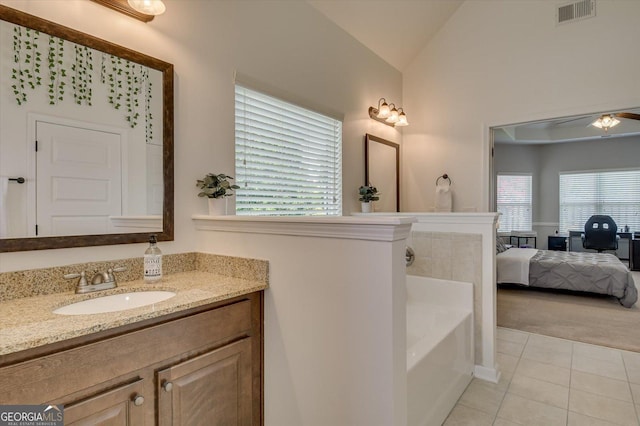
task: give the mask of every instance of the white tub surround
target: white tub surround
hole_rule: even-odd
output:
[[[419,262],[419,256],[427,256],[434,266],[410,274],[427,276],[440,279],[450,279],[474,283],[475,371],[475,377],[496,383],[499,379],[499,369],[496,363],[495,335],[496,331],[496,286],[495,249],[497,213],[407,213],[394,213],[394,216],[415,217],[418,221],[412,225],[410,241],[416,255],[415,267]],[[379,214],[370,214],[374,217]]]
[[[442,424],[472,379],[474,370],[473,325],[473,284],[469,283],[407,275],[407,371],[408,425],[437,426]]]
[[[196,244],[206,252],[229,255],[236,253],[268,260],[270,267],[269,289],[265,293],[264,305],[265,317],[265,424],[282,425],[389,425],[406,426],[407,418],[405,244],[414,218],[407,217],[258,217],[236,216],[212,217],[199,215],[192,217],[198,231]]]

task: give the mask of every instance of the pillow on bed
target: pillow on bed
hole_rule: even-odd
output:
[[[505,245],[500,238],[497,238],[496,241],[496,254],[498,254],[504,252],[509,248],[505,246]]]

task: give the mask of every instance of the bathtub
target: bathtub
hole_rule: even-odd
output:
[[[407,396],[408,426],[431,425],[438,426],[442,424],[472,378],[474,366],[473,323],[473,285],[469,283],[407,275]]]

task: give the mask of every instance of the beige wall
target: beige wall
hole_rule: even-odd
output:
[[[489,159],[488,127],[611,109],[621,109],[640,105],[640,92],[637,81],[640,70],[640,55],[635,54],[640,33],[640,2],[624,0],[597,1],[597,17],[560,26],[555,25],[555,8],[559,2],[539,0],[506,1],[474,0],[465,2],[406,70],[403,74],[404,105],[411,114],[411,125],[403,131],[404,211],[429,211],[434,206],[435,179],[446,171],[453,181],[454,211],[469,209],[488,210]]]
[[[197,196],[195,181],[208,172],[234,173],[234,71],[259,81],[267,87],[307,105],[334,112],[344,117],[343,134],[343,202],[345,215],[360,209],[356,194],[364,179],[364,136],[367,132],[399,143],[400,132],[368,118],[367,109],[381,97],[401,101],[402,75],[324,17],[321,13],[302,1],[250,1],[166,0],[167,12],[147,25],[87,0],[0,0],[1,3],[131,48],[175,64],[175,242],[160,244],[165,253],[192,251],[195,232],[191,214],[205,214],[207,203]],[[0,272],[89,261],[114,259],[142,255],[146,244],[0,254]]]

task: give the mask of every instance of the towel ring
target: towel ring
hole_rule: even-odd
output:
[[[437,186],[440,179],[447,180],[449,182],[449,186],[451,186],[452,182],[451,180],[446,173],[441,176],[437,178],[436,182],[436,186]]]

